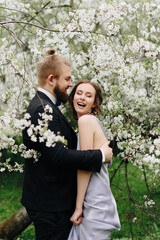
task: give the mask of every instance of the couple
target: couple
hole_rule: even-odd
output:
[[[120,229],[120,224],[115,201],[110,189],[107,167],[112,158],[113,153],[106,138],[104,130],[100,122],[94,115],[100,111],[100,105],[102,101],[102,95],[99,86],[86,80],[79,81],[73,89],[70,95],[70,101],[72,110],[74,115],[78,120],[79,134],[78,143],[78,147],[81,151],[77,150],[77,136],[66,119],[57,106],[57,100],[61,100],[62,104],[68,101],[67,89],[73,86],[71,80],[70,63],[64,58],[55,54],[53,49],[48,51],[49,56],[46,57],[39,62],[37,68],[39,87],[35,96],[32,100],[27,111],[31,116],[31,121],[35,126],[39,124],[40,114],[44,112],[44,106],[49,105],[53,111],[53,120],[49,122],[49,129],[55,133],[60,133],[68,141],[67,148],[59,142],[53,147],[47,147],[44,142],[32,142],[27,133],[27,128],[23,132],[23,141],[28,149],[33,149],[41,153],[39,159],[35,164],[34,159],[27,159],[25,163],[25,171],[23,191],[21,202],[25,207],[35,226],[36,240],[97,240],[110,239],[111,232],[115,229]]]

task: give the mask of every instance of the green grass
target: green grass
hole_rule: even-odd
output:
[[[111,185],[112,191],[116,200],[121,223],[121,231],[114,231],[112,234],[113,239],[117,239],[122,238],[131,239],[131,233],[130,222],[131,220],[132,226],[133,238],[137,240],[145,239],[156,239],[156,240],[160,239],[160,221],[158,217],[154,217],[152,212],[152,216],[148,216],[145,212],[140,209],[144,204],[144,198],[143,196],[148,194],[145,182],[143,173],[139,168],[135,167],[130,163],[127,165],[128,179],[128,183],[135,200],[141,205],[130,203],[129,201],[127,188],[125,176],[125,165],[123,164],[120,169],[117,173],[113,180]],[[153,190],[151,194],[151,199],[153,199],[156,204],[156,211],[159,216],[160,214],[160,189],[158,188]],[[120,161],[115,160],[112,167],[109,171],[111,177],[115,168],[118,166]],[[134,224],[133,220],[136,216],[137,219]],[[158,219],[159,223],[156,223]],[[148,234],[148,238],[147,237]]]
[[[22,190],[22,186],[23,176],[19,174],[15,173],[0,173],[0,222],[1,222],[7,218],[15,212],[15,210],[16,210],[22,207],[19,201],[20,201],[20,197]]]
[[[8,218],[23,206],[21,204],[20,202],[22,191],[23,178],[23,174],[15,173],[0,173],[0,223],[1,223]],[[34,235],[34,228],[32,223],[21,235],[16,237],[15,240],[33,240],[35,239]]]
[[[112,183],[111,188],[116,200],[121,223],[121,231],[114,231],[112,234],[112,239],[114,240],[118,239],[125,240],[131,239],[131,233],[129,221],[136,217],[137,217],[137,221],[134,223],[132,223],[132,227],[133,235],[135,240],[149,240],[160,239],[160,224],[157,223],[153,216],[148,216],[143,212],[142,212],[138,206],[134,206],[134,204],[131,204],[131,212],[130,212],[128,196],[125,179],[125,169],[123,164],[121,168],[117,173]],[[20,203],[21,196],[22,190],[23,178],[23,174],[15,173],[0,173],[0,223],[1,223],[23,206]],[[144,180],[142,177],[142,172],[138,168],[134,167],[130,164],[128,164],[128,173],[129,185],[134,196],[136,200],[142,203],[143,199],[143,196],[147,194],[147,189],[146,189]],[[34,228],[32,223],[21,235],[17,236],[14,240],[35,240]],[[152,199],[156,202],[157,206],[157,212],[160,216],[160,207],[158,204],[160,201],[160,189],[155,189],[152,193]],[[114,170],[120,162],[119,160],[114,160],[113,167],[108,171],[111,177]]]

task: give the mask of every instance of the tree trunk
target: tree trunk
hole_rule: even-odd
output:
[[[10,240],[12,240],[15,236],[19,235],[22,231],[24,231],[26,227],[27,227],[31,224],[31,220],[28,215],[25,208],[23,207],[14,214],[0,225],[0,240],[6,238]]]

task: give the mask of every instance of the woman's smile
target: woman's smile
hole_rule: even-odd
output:
[[[95,99],[95,92],[96,94],[94,87],[89,83],[81,83],[77,88],[74,97],[73,102],[75,110],[77,113],[78,117],[82,116],[83,115],[88,114],[92,112],[92,108],[95,107],[95,103],[94,105]]]

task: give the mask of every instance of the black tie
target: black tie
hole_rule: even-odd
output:
[[[61,104],[61,100],[57,100],[55,105],[58,106],[62,105]]]

